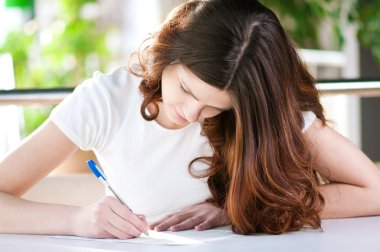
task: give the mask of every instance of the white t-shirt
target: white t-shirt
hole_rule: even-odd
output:
[[[303,118],[304,124],[302,130],[302,132],[305,132],[313,123],[316,119],[316,115],[311,111],[302,111]]]
[[[145,214],[150,221],[159,218],[163,215],[177,211],[184,207],[202,202],[211,196],[205,179],[195,179],[188,173],[188,165],[195,158],[202,156],[210,156],[212,152],[206,137],[201,136],[201,128],[199,124],[191,124],[182,129],[170,130],[162,127],[154,121],[147,121],[143,119],[140,113],[142,98],[138,91],[139,79],[129,73],[122,67],[110,74],[103,74],[96,72],[92,78],[79,85],[72,94],[53,110],[51,116],[52,120],[64,134],[83,150],[93,150],[106,174],[111,185],[135,213]],[[202,162],[194,163],[194,169],[199,170],[207,168]]]
[[[140,113],[142,98],[138,91],[138,87],[140,79],[132,75],[125,68],[119,68],[110,74],[94,73],[93,78],[86,80],[80,85],[60,104],[53,111],[50,116],[52,120],[62,132],[82,150],[93,150],[97,157],[111,185],[135,213],[145,214],[149,222],[185,207],[202,202],[211,197],[206,180],[193,178],[189,173],[188,168],[189,163],[194,159],[201,156],[212,156],[212,151],[206,137],[201,135],[201,126],[197,123],[191,124],[181,129],[172,130],[164,128],[154,121],[147,121],[143,119]],[[306,130],[315,119],[315,115],[311,112],[304,112]],[[202,170],[208,168],[204,163],[197,162],[192,166],[196,170]]]

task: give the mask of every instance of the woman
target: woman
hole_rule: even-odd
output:
[[[108,75],[98,73],[77,88],[74,93],[56,108],[46,123],[1,162],[0,201],[0,232],[13,233],[65,234],[95,237],[133,238],[150,228],[158,231],[169,229],[174,231],[192,228],[199,230],[230,224],[235,232],[242,234],[261,232],[273,234],[298,230],[305,226],[320,227],[321,218],[332,218],[380,214],[380,203],[372,199],[380,196],[380,173],[372,162],[354,145],[327,126],[314,81],[301,62],[293,44],[287,36],[274,13],[256,1],[238,0],[189,1],[174,9],[159,31],[150,38],[150,43],[139,52],[139,65],[131,70],[140,79],[121,68]],[[81,207],[36,203],[23,200],[18,197],[78,148],[94,150],[112,185],[138,215],[133,213],[115,199],[107,196],[89,206]],[[318,174],[331,182],[323,184],[319,182]]]

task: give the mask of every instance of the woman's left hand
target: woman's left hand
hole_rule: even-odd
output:
[[[207,203],[202,203],[185,208],[178,212],[173,214],[170,214],[150,225],[149,228],[158,231],[164,231],[169,229],[171,231],[178,231],[190,229],[194,228],[199,231],[230,224],[230,221],[225,210],[222,209],[211,203],[205,202]]]

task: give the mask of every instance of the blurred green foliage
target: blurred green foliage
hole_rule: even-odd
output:
[[[0,47],[0,53],[8,52],[12,54],[14,63],[16,83],[16,88],[37,88],[42,87],[47,88],[69,86],[74,86],[90,73],[89,68],[91,57],[95,61],[96,69],[103,70],[109,61],[110,57],[110,53],[106,46],[106,41],[107,29],[100,30],[95,20],[91,19],[83,19],[79,14],[82,7],[89,2],[97,2],[94,0],[59,0],[60,8],[58,8],[59,12],[48,26],[40,30],[39,24],[34,20],[30,20],[23,29],[13,31],[9,33],[4,43]],[[48,41],[42,42],[47,39]]]
[[[373,55],[380,64],[380,0],[289,0],[283,1],[261,0],[262,3],[275,11],[282,23],[285,29],[288,33],[299,46],[305,48],[313,48],[317,49],[321,47],[319,43],[321,36],[329,36],[328,38],[333,49],[339,50],[344,44],[344,40],[342,28],[342,23],[350,23],[358,27],[357,37],[361,45],[370,49]],[[321,34],[318,30],[326,19],[330,21],[332,34]],[[348,7],[348,10],[344,10]]]
[[[377,60],[380,64],[380,0],[374,0],[360,1],[358,0],[355,5],[354,9],[358,11],[354,14],[357,14],[353,17],[352,21],[358,24],[358,37],[362,44],[364,46],[371,50],[372,54]]]
[[[106,38],[110,28],[101,28],[95,19],[83,18],[81,15],[82,8],[87,4],[96,2],[96,0],[57,0],[59,5],[58,12],[47,26],[42,27],[33,19],[27,22],[24,27],[13,31],[8,34],[4,42],[0,47],[0,53],[10,53],[13,58],[16,84],[16,88],[51,88],[73,86],[78,84],[91,74],[95,70],[104,70],[111,59],[111,54],[106,46]],[[25,136],[29,134],[43,122],[48,116],[53,106],[47,107],[24,107],[24,114],[25,125],[23,135]]]
[[[333,47],[328,49],[338,49],[342,47],[344,40],[340,27],[341,13],[343,0],[288,0],[284,1],[260,0],[263,4],[275,11],[286,31],[299,46],[303,48],[307,48],[320,49],[320,34],[319,30],[322,24],[328,20],[330,21],[332,33],[329,38],[331,46]]]
[[[34,3],[34,0],[5,0],[5,6],[8,7],[13,7],[28,8],[32,7]]]

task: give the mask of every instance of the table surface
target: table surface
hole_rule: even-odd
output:
[[[93,252],[110,251],[132,251],[137,252],[144,251],[203,251],[207,252],[214,251],[275,251],[290,252],[303,251],[312,252],[317,251],[330,252],[354,252],[363,251],[367,252],[376,251],[380,251],[380,216],[370,217],[324,220],[322,223],[322,230],[306,230],[278,235],[265,235],[261,234],[246,236],[241,236],[234,238],[194,245],[151,245],[127,243],[111,243],[99,241],[71,240],[55,239],[47,236],[39,235],[26,235],[0,234],[0,251],[5,252],[37,251],[41,252],[50,251],[64,252],[87,251]]]

